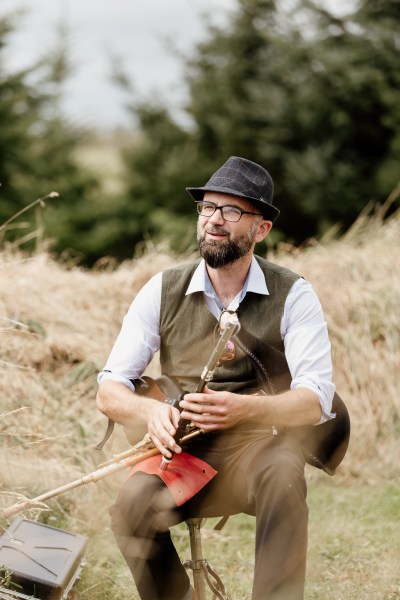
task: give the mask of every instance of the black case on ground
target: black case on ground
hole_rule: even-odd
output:
[[[17,598],[27,598],[41,600],[63,600],[68,598],[73,586],[78,579],[87,542],[86,537],[53,527],[18,517],[11,524],[0,538],[0,569],[3,580],[5,574],[12,583],[0,588],[0,599]]]

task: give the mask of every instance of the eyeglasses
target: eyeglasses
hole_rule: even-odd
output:
[[[263,216],[259,213],[256,213],[242,210],[238,207],[229,205],[222,206],[218,206],[211,202],[197,202],[197,211],[200,216],[210,217],[217,211],[215,210],[220,210],[222,218],[226,221],[231,222],[238,222],[241,218],[243,214],[251,214],[249,215]]]

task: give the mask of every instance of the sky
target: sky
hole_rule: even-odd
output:
[[[235,0],[112,0],[13,0],[1,0],[0,15],[6,15],[22,7],[27,11],[18,21],[16,31],[10,38],[7,47],[7,65],[10,70],[31,65],[34,60],[54,48],[57,37],[58,25],[62,22],[69,32],[69,56],[73,66],[72,73],[64,89],[63,110],[74,123],[108,129],[126,126],[127,115],[123,105],[127,98],[111,81],[111,55],[118,56],[133,81],[136,93],[143,97],[160,96],[171,107],[182,102],[184,95],[182,72],[183,63],[167,47],[167,40],[171,41],[177,49],[187,55],[206,34],[204,14],[211,14],[214,22],[223,24],[227,11],[235,6]]]

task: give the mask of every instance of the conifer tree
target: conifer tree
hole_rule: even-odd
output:
[[[12,72],[7,68],[5,50],[9,41],[9,36],[18,24],[14,17],[0,17],[0,183],[0,225],[37,198],[43,197],[53,190],[59,192],[59,198],[49,203],[40,220],[40,226],[45,227],[45,235],[53,241],[53,250],[59,253],[65,250],[70,250],[82,256],[89,255],[85,244],[87,232],[91,229],[96,212],[94,204],[99,187],[97,179],[80,166],[76,157],[76,151],[83,138],[83,133],[72,125],[63,115],[59,105],[62,95],[62,85],[69,72],[65,34],[61,31],[54,51],[28,68]],[[10,230],[6,232],[7,239],[31,239],[29,232],[39,226],[34,214],[25,213],[22,219],[14,221]],[[95,258],[102,251],[97,247]]]
[[[156,183],[163,186],[163,220],[170,202],[174,212],[170,222],[175,221],[176,213],[193,221],[193,208],[183,192],[185,185],[202,184],[214,169],[231,155],[241,155],[264,164],[271,172],[276,183],[275,199],[283,211],[272,234],[277,240],[280,233],[298,244],[311,236],[318,236],[337,223],[344,232],[369,202],[383,202],[398,182],[399,113],[400,109],[399,55],[400,51],[396,21],[396,1],[366,0],[358,5],[349,5],[347,13],[338,17],[311,0],[300,0],[286,13],[286,3],[270,0],[238,0],[236,9],[223,27],[210,26],[208,38],[196,47],[194,54],[185,61],[189,94],[185,109],[192,120],[188,127],[178,126],[164,107],[158,109],[169,126],[164,132],[162,153],[156,143],[157,129],[146,120],[141,121],[142,145],[138,144],[130,154],[130,165],[157,164]],[[140,187],[133,171],[128,195],[140,204],[143,197],[153,198],[160,193],[154,189],[155,178],[143,176],[139,177]]]

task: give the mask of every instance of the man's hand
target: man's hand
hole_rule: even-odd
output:
[[[155,445],[165,457],[172,458],[171,450],[176,453],[181,453],[181,448],[175,441],[173,437],[175,435],[180,417],[180,413],[178,409],[171,406],[169,404],[154,400],[148,408],[147,421],[147,425],[148,431]]]
[[[205,387],[203,393],[191,393],[185,394],[184,399],[179,403],[182,410],[181,417],[190,421],[201,430],[205,432],[226,429],[231,427],[246,417],[246,410],[244,404],[238,395],[230,392],[224,391],[218,392]]]

